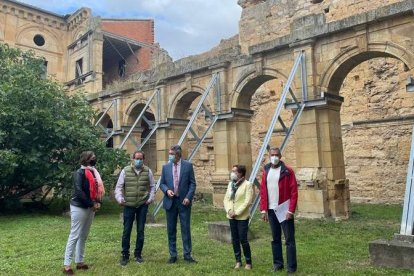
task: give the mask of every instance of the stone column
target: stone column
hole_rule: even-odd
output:
[[[340,104],[330,102],[326,106],[309,109],[306,109],[303,113],[295,131],[295,135],[297,159],[297,176],[299,187],[299,193],[298,210],[300,214],[306,217],[326,217],[331,216],[337,218],[347,218],[349,214],[349,202],[350,202],[348,182],[345,178],[345,173],[341,133],[340,116]]]
[[[349,184],[345,176],[345,170],[342,137],[340,115],[340,103],[330,103],[328,105],[318,109],[319,125],[319,130],[321,141],[321,164],[326,172],[326,188],[330,214],[335,218],[349,218],[350,201]]]
[[[163,126],[157,129],[156,134],[157,139],[156,144],[157,156],[157,164],[158,174],[161,174],[162,166],[168,162],[168,151],[171,146],[177,144],[182,134],[183,133],[188,122],[188,120],[174,119],[168,119],[168,122]],[[182,156],[185,160],[187,157],[187,144],[185,140],[184,143],[181,145],[183,150]]]
[[[122,142],[124,136],[118,135],[121,131],[121,127],[123,123],[124,117],[123,119],[123,114],[122,110],[124,110],[123,105],[123,98],[122,98],[120,93],[116,93],[115,95],[114,93],[114,98],[111,100],[115,100],[114,104],[113,102],[113,105],[109,111],[113,124],[115,134],[113,137],[113,142],[114,148],[117,148]]]
[[[251,148],[250,121],[251,113],[250,111],[232,110],[230,118],[218,120],[214,127],[214,140],[215,162],[215,171],[212,177],[213,195],[213,203],[215,207],[222,207],[224,195],[226,191],[229,180],[229,175],[232,165],[237,164],[245,164],[249,173],[251,171],[252,163]]]

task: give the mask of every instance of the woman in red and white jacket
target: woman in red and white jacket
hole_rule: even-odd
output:
[[[296,208],[298,196],[297,181],[293,170],[280,160],[282,156],[279,148],[270,148],[270,163],[265,165],[260,186],[260,208],[262,215],[262,220],[270,223],[273,241],[271,241],[273,257],[273,266],[272,271],[282,270],[284,266],[282,251],[281,234],[281,230],[283,230],[286,242],[287,258],[287,269],[288,273],[294,273],[297,269],[296,246],[295,242],[294,215]],[[276,216],[276,212],[282,204],[288,204],[288,211],[281,218]]]

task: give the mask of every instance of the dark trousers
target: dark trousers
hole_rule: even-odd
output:
[[[268,213],[269,222],[271,229],[273,241],[271,242],[272,248],[273,258],[273,262],[274,266],[283,267],[284,262],[283,261],[282,247],[281,236],[281,230],[282,228],[285,237],[286,243],[287,269],[290,273],[296,271],[297,267],[295,236],[294,219],[286,220],[281,223],[280,224],[275,214],[274,210],[269,210]]]
[[[130,241],[131,233],[134,221],[136,218],[137,234],[134,255],[136,257],[141,257],[141,255],[144,243],[144,231],[147,213],[148,211],[148,207],[145,203],[136,208],[132,207],[124,206],[123,215],[123,224],[124,226],[122,238],[122,255],[123,255],[129,258]]]
[[[236,262],[242,262],[241,259],[241,247],[243,248],[243,252],[245,257],[246,264],[250,264],[252,263],[251,258],[251,251],[249,243],[247,238],[248,232],[248,226],[249,220],[241,220],[229,219],[231,233],[232,241],[233,248],[236,260]]]
[[[167,226],[169,253],[171,257],[177,257],[176,243],[177,225],[178,215],[180,219],[181,233],[183,245],[183,251],[184,259],[187,259],[191,257],[192,246],[190,228],[191,206],[184,206],[178,197],[174,197],[172,205],[170,209],[166,210]]]

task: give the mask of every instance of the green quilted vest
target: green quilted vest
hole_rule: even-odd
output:
[[[143,166],[139,175],[140,176],[136,175],[135,171],[130,165],[124,168],[125,173],[124,196],[126,201],[125,205],[131,207],[137,207],[143,204],[148,200],[149,196],[150,188],[149,169],[147,166]]]

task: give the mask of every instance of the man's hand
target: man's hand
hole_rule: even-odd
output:
[[[147,205],[151,204],[152,202],[152,200],[148,200],[144,203]]]
[[[235,219],[236,215],[234,211],[230,210],[228,213],[229,217],[233,219],[234,217]]]
[[[293,214],[288,212],[286,215],[286,220],[290,220],[293,219],[294,215],[293,217]]]
[[[262,221],[267,222],[268,222],[268,214],[266,213],[262,213],[262,218],[261,216]]]
[[[172,190],[167,190],[167,195],[169,198],[173,198],[175,194],[174,193]]]
[[[181,203],[185,206],[186,206],[190,204],[190,200],[188,198],[184,198],[183,202]]]
[[[125,201],[123,201],[119,203],[118,202],[119,206],[124,206],[125,205]]]

